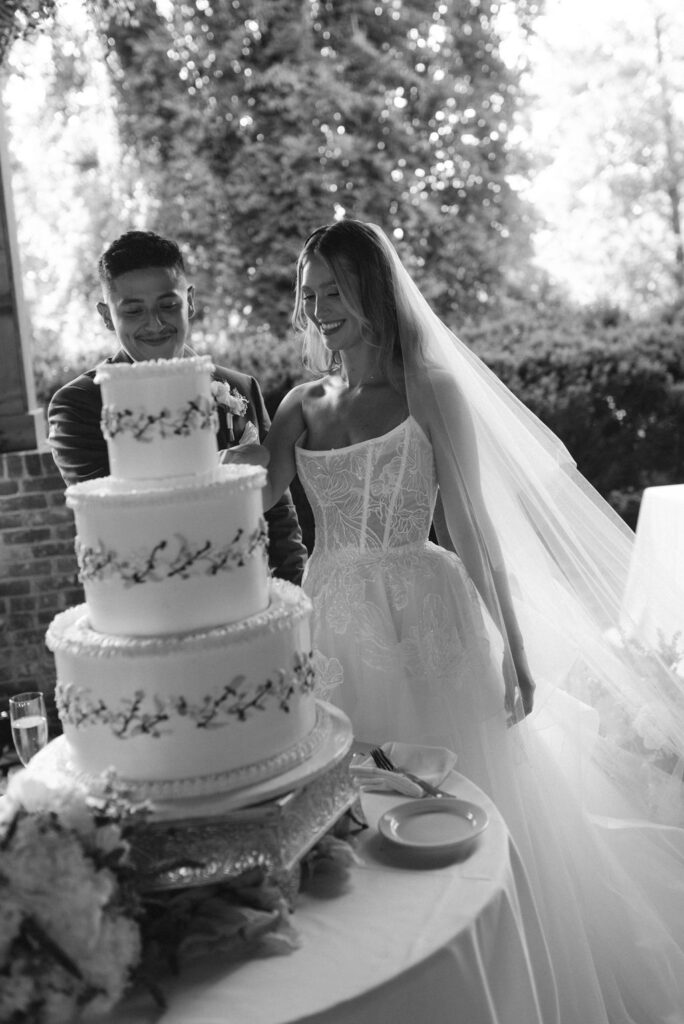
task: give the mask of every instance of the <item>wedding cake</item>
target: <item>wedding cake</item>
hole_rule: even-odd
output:
[[[102,429],[108,444],[111,476],[68,486],[65,499],[75,514],[77,559],[86,602],[57,615],[47,631],[47,644],[54,653],[57,673],[56,698],[69,762],[74,771],[96,776],[110,768],[154,799],[233,792],[288,772],[312,756],[323,741],[325,723],[313,692],[314,677],[310,647],[310,601],[297,586],[268,577],[266,525],[260,499],[266,471],[256,466],[219,465],[216,442],[217,414],[211,362],[207,356],[151,362],[103,365],[96,373],[103,395]]]

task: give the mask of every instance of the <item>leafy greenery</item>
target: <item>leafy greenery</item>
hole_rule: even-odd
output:
[[[564,441],[583,474],[633,527],[635,523],[643,487],[681,481],[684,461],[684,309],[665,310],[656,318],[634,320],[618,310],[605,307],[575,308],[561,301],[549,301],[542,307],[509,305],[500,318],[467,327],[462,335],[510,389]]]
[[[43,102],[33,114],[51,154],[60,153],[60,187],[41,188],[42,163],[15,156],[20,233],[42,224],[54,233],[39,249],[22,243],[33,321],[38,399],[45,405],[58,385],[110,352],[112,340],[95,319],[96,257],[113,236],[130,227],[148,226],[179,239],[187,253],[200,304],[193,337],[196,349],[259,378],[271,410],[302,373],[297,343],[289,330],[295,257],[309,229],[344,213],[378,221],[390,231],[407,265],[442,317],[467,340],[513,391],[563,439],[583,472],[633,525],[642,487],[681,479],[684,446],[683,311],[676,307],[637,321],[618,308],[578,308],[554,291],[529,261],[528,242],[535,220],[511,187],[512,173],[525,171],[525,155],[512,145],[512,131],[522,103],[518,73],[501,60],[494,2],[393,0],[235,0],[230,3],[87,0],[101,40],[75,35],[56,18],[50,28],[50,68]],[[521,33],[531,31],[536,4],[521,0],[513,5]],[[85,111],[82,98],[96,87],[103,93],[100,107]],[[116,136],[108,154],[100,142],[106,133]],[[106,71],[109,93],[94,76]]]
[[[643,487],[681,482],[684,471],[684,309],[664,310],[657,319],[633,320],[618,310],[606,308],[577,309],[560,299],[548,297],[539,306],[510,300],[495,317],[466,323],[459,334],[519,398],[564,441],[583,474],[634,528]],[[298,344],[291,336],[284,342],[267,331],[245,330],[212,344],[200,343],[198,350],[208,352],[216,362],[254,374],[263,386],[268,408],[272,414],[286,391],[303,378]],[[66,368],[56,355],[36,362],[38,397],[45,403],[60,383],[74,375],[75,367]],[[82,358],[81,369],[97,361],[95,351]]]
[[[405,259],[442,315],[482,310],[495,303],[511,268],[526,254],[530,215],[509,185],[509,133],[520,98],[517,74],[506,67],[499,54],[495,20],[498,4],[449,0],[391,3],[386,0],[284,0],[271,4],[250,0],[211,5],[201,0],[170,5],[165,16],[153,0],[144,0],[136,8],[137,25],[124,25],[110,17],[103,26],[117,95],[119,128],[127,145],[135,152],[156,202],[155,227],[182,240],[194,256],[207,330],[216,336],[228,317],[284,335],[290,312],[294,261],[308,231],[342,213],[379,221],[394,235]],[[531,5],[518,1],[521,21]]]
[[[540,24],[534,60],[537,87],[543,94],[532,129],[543,167],[536,177],[535,188],[541,210],[548,209],[551,224],[537,240],[546,267],[573,279],[574,293],[591,301],[606,295],[634,313],[656,310],[659,304],[684,299],[684,66],[681,43],[684,28],[684,5],[674,0],[652,2],[587,4],[555,4],[555,15]],[[592,11],[592,25],[583,31],[583,14]]]
[[[19,39],[27,39],[36,31],[44,27],[47,21],[54,15],[57,0],[4,0],[0,12],[0,64],[12,44]]]

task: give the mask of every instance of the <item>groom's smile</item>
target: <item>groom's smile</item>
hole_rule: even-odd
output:
[[[134,361],[176,358],[181,356],[190,332],[190,319],[194,313],[193,290],[182,273],[173,268],[151,267],[128,271],[113,279],[107,288],[106,303],[99,303],[98,309],[108,329],[115,331],[123,348]]]

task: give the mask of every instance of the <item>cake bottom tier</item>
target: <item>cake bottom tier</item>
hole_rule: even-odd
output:
[[[112,767],[121,780],[155,785],[164,796],[189,796],[238,789],[281,773],[306,760],[319,743],[309,627],[311,605],[301,590],[287,582],[272,580],[268,610],[237,623],[201,632],[159,637],[120,637],[99,633],[91,628],[85,604],[61,613],[52,622],[45,640],[55,656],[57,675],[56,699],[74,771],[96,776]]]

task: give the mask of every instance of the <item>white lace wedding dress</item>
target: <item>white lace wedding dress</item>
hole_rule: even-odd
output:
[[[437,487],[431,444],[412,416],[382,437],[331,451],[307,451],[305,434],[297,444],[297,470],[315,515],[315,544],[303,584],[314,605],[313,629],[324,696],[348,713],[358,739],[376,743],[391,740],[451,747],[458,755],[457,767],[490,794],[507,821],[532,883],[554,966],[562,1024],[683,1024],[684,1012],[684,832],[643,822],[594,756],[596,740],[591,734],[592,710],[563,693],[555,717],[547,708],[515,727],[507,727],[499,634],[458,557],[428,541]]]

